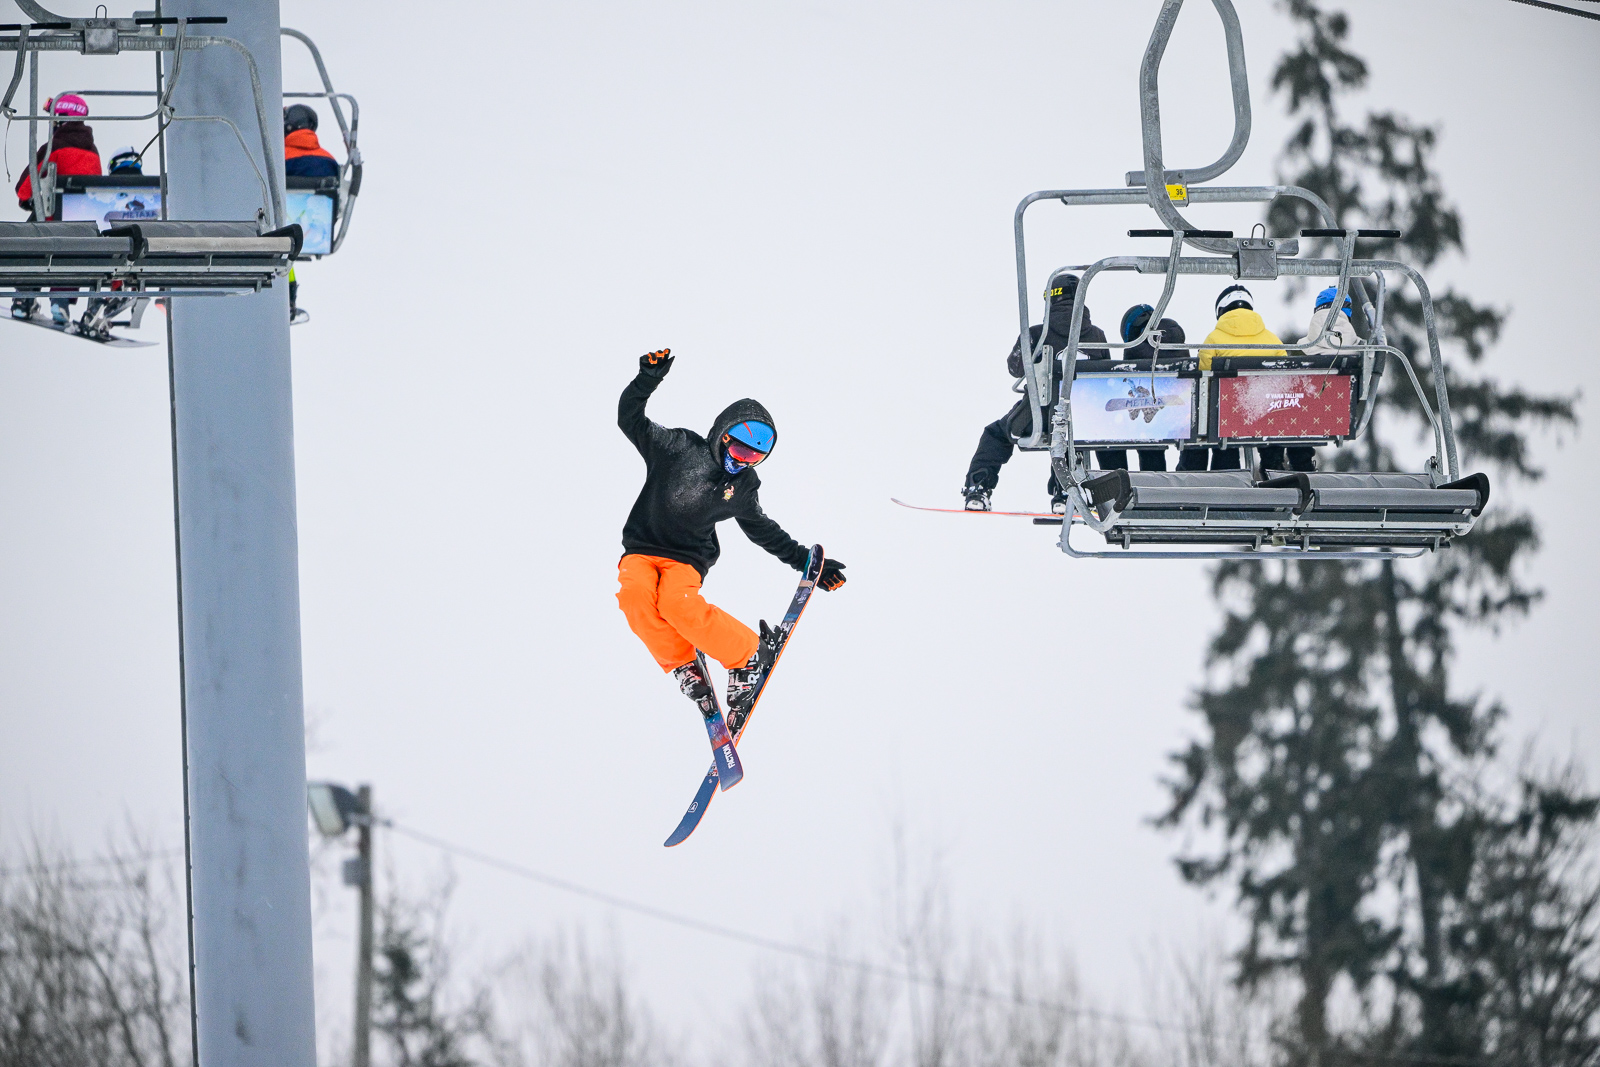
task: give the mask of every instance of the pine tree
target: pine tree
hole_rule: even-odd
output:
[[[1238,977],[1247,988],[1286,971],[1299,981],[1296,1043],[1305,1062],[1327,1062],[1341,1045],[1327,1027],[1327,1004],[1339,981],[1392,1007],[1386,1047],[1444,1057],[1481,1055],[1482,1039],[1458,1023],[1484,991],[1453,979],[1450,917],[1472,890],[1476,859],[1496,824],[1465,800],[1462,786],[1492,755],[1501,706],[1454,690],[1449,677],[1455,636],[1463,626],[1498,626],[1530,611],[1540,597],[1519,573],[1540,542],[1533,517],[1496,501],[1469,536],[1417,563],[1224,563],[1212,579],[1226,618],[1207,655],[1220,680],[1196,694],[1209,736],[1178,753],[1164,825],[1202,829],[1212,849],[1179,859],[1181,875],[1194,884],[1231,883],[1250,926]],[[1447,255],[1464,253],[1462,221],[1431,166],[1439,131],[1388,111],[1348,122],[1337,105],[1366,82],[1367,65],[1347,48],[1348,19],[1309,0],[1279,0],[1300,34],[1275,70],[1273,84],[1297,123],[1280,158],[1280,182],[1307,187],[1329,202],[1339,227],[1398,229],[1400,241],[1363,241],[1359,255],[1402,260],[1423,272]],[[1536,430],[1574,426],[1573,398],[1537,395],[1469,372],[1498,337],[1505,314],[1452,289],[1433,297],[1463,473],[1486,467],[1495,482],[1537,480],[1529,439]],[[1403,371],[1390,368],[1365,438],[1319,460],[1325,468],[1374,470],[1421,469],[1421,445],[1432,440],[1427,417]],[[1412,359],[1427,396],[1433,396],[1420,298],[1399,284],[1388,292],[1388,341]],[[1301,202],[1282,200],[1268,214],[1269,231],[1283,236],[1326,224]]]

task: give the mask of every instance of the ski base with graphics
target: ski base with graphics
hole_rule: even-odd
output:
[[[714,686],[709,686],[710,677],[703,653],[696,649],[696,659],[702,678],[706,679],[710,690],[709,701],[712,713],[704,719],[714,757],[712,774],[719,780],[722,789],[729,789],[742,780],[743,772],[732,735],[724,718]]]
[[[772,664],[762,677],[750,706],[731,723],[733,744],[737,744],[753,713],[814,590],[826,557],[822,545],[813,545],[810,550],[802,578],[785,614],[776,629],[779,637]],[[719,784],[719,765],[714,762],[678,826],[664,843],[664,847],[673,847],[683,842],[694,832],[716,792]]]

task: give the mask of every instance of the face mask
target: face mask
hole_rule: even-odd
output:
[[[725,453],[723,459],[723,465],[727,473],[731,475],[737,474],[748,466],[747,465],[734,459],[731,455]]]

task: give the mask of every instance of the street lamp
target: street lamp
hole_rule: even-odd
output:
[[[358,888],[360,896],[353,1053],[353,1067],[370,1067],[370,1037],[373,970],[372,964],[373,948],[372,828],[374,824],[371,786],[362,784],[356,792],[332,783],[308,782],[308,807],[319,832],[329,838],[341,838],[353,824],[358,830],[358,855],[343,862],[343,883]]]

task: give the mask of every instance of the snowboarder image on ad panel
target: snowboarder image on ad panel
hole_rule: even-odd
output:
[[[665,349],[640,356],[638,373],[621,394],[617,424],[646,460],[646,480],[623,528],[624,554],[619,563],[617,600],[629,624],[665,672],[673,673],[683,691],[708,718],[715,713],[714,693],[695,660],[697,648],[722,663],[729,673],[728,706],[730,719],[750,701],[773,658],[776,636],[763,620],[760,635],[701,597],[701,582],[721,553],[715,524],[732,517],[750,540],[798,571],[805,567],[808,551],[761,510],[758,498],[760,482],[754,468],[770,454],[777,438],[772,416],[753,399],[736,400],[719,415],[708,439],[686,428],[665,428],[646,417],[645,406],[676,358]],[[844,585],[843,564],[827,558],[817,583],[829,592]]]

